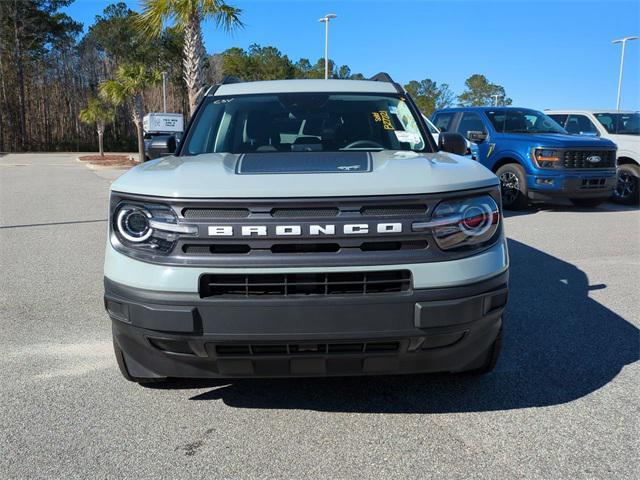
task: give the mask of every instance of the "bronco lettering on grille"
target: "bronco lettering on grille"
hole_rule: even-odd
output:
[[[302,235],[317,236],[321,235],[326,236],[336,235],[336,224],[326,224],[322,225],[313,224],[305,226],[295,225],[277,225],[269,227],[265,225],[254,225],[240,226],[237,232],[234,226],[226,225],[214,225],[208,226],[208,236],[224,236],[228,237],[238,234],[243,237],[260,236],[267,236],[271,230],[274,236],[297,236]],[[401,223],[384,223],[372,224],[361,223],[357,224],[345,224],[340,226],[342,235],[350,235],[367,234],[374,231],[379,234],[396,233],[402,233],[403,228]]]

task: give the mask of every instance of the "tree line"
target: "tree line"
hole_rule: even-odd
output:
[[[251,45],[246,49],[234,47],[219,53],[207,54],[203,46],[201,24],[208,19],[224,31],[242,27],[242,11],[219,0],[142,0],[142,12],[133,11],[123,3],[110,4],[83,33],[83,26],[62,12],[74,0],[2,0],[0,4],[0,151],[96,151],[98,142],[105,150],[128,151],[142,149],[142,114],[152,111],[162,111],[161,71],[167,77],[167,111],[191,113],[206,85],[218,83],[228,74],[246,80],[263,80],[297,78],[324,78],[324,58],[313,62],[307,58],[293,60],[274,46]],[[463,92],[456,96],[447,83],[439,84],[430,79],[409,81],[405,86],[425,115],[429,115],[436,109],[458,104],[471,105],[512,104],[502,86],[491,83],[482,75],[475,74],[468,78]],[[364,79],[363,73],[353,73],[348,65],[338,65],[329,59],[329,77],[343,79]]]

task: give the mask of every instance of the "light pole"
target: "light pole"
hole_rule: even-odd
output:
[[[617,95],[617,103],[616,110],[620,110],[621,92],[622,82],[623,76],[624,60],[626,44],[627,41],[635,40],[639,38],[638,36],[628,36],[623,38],[615,40],[611,43],[615,44],[622,43],[622,49],[620,66],[618,86]]]
[[[319,22],[325,23],[325,74],[324,79],[328,79],[329,66],[328,51],[328,42],[329,26],[330,20],[336,18],[338,15],[330,13],[319,19]]]
[[[491,97],[494,98],[494,106],[498,106],[498,99],[502,97],[502,95],[498,94],[492,94]]]
[[[163,101],[163,112],[165,113],[167,112],[166,99],[166,78],[167,72],[163,70],[162,75],[162,81]]]

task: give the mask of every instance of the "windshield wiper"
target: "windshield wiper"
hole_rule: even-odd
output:
[[[353,148],[340,148],[339,151],[347,152],[350,151],[376,151],[376,152],[385,150],[385,148],[379,147],[357,147]]]

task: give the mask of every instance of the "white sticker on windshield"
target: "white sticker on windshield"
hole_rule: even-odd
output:
[[[404,143],[409,143],[416,144],[421,143],[421,138],[419,134],[412,132],[396,130],[394,132],[398,141]]]

